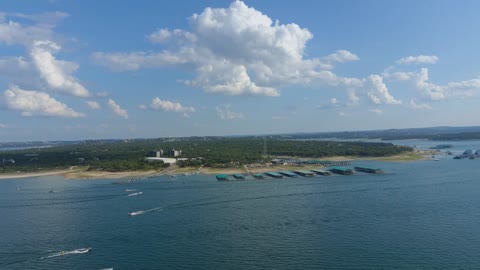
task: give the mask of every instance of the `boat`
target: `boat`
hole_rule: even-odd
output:
[[[142,192],[136,192],[134,193],[129,194],[126,196],[136,196],[141,195],[144,193]]]
[[[74,253],[86,253],[90,252],[92,248],[88,247],[89,248],[81,248],[74,251]]]
[[[129,216],[133,216],[140,215],[146,212],[144,211],[134,211],[136,212],[132,212],[128,213]]]

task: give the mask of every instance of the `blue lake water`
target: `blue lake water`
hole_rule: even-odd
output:
[[[24,179],[0,180],[0,269],[100,269],[110,267],[117,269],[411,269],[480,269],[480,160],[455,160],[443,155],[440,161],[422,161],[398,163],[367,161],[358,161],[351,164],[381,167],[386,173],[382,175],[337,176],[230,182],[217,182],[214,176],[201,175],[151,178],[130,184],[115,184],[116,180],[65,180],[58,176]],[[456,151],[480,148],[479,141],[454,146]],[[125,189],[141,190],[144,195],[127,197]],[[128,212],[155,209],[138,216],[128,216]],[[85,247],[93,248],[89,253],[67,253]],[[62,256],[55,256],[62,250],[67,252]]]

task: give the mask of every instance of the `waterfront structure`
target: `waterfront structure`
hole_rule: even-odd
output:
[[[148,162],[163,161],[165,163],[172,164],[176,163],[178,161],[189,160],[186,158],[180,158],[174,159],[176,158],[157,157],[148,157],[144,160]]]
[[[257,174],[253,174],[253,177],[257,179],[263,179],[264,177],[262,174],[258,173]]]
[[[317,174],[327,176],[333,174],[330,171],[318,169],[313,169],[310,171],[317,173]]]
[[[290,177],[294,177],[298,176],[296,174],[289,171],[279,171],[278,173],[285,176]]]
[[[224,174],[219,174],[217,175],[216,176],[216,177],[218,181],[228,181],[229,179],[228,180],[228,175]]]
[[[346,175],[352,175],[354,173],[351,169],[343,167],[332,167],[334,168],[330,168],[329,171],[330,171],[337,174]]]
[[[281,174],[274,172],[266,172],[265,175],[275,178],[282,178],[283,176]]]
[[[295,173],[302,176],[314,176],[315,174],[315,173],[309,170],[297,170],[293,172]]]
[[[376,168],[365,167],[361,166],[357,166],[353,168],[357,171],[359,171],[369,173],[374,173],[379,174],[377,173],[382,173],[384,172],[380,169]]]
[[[238,180],[244,180],[245,178],[246,177],[242,174],[234,174],[233,177],[234,177]]]

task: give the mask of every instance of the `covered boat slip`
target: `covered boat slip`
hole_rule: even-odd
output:
[[[282,178],[283,176],[281,174],[274,172],[266,172],[265,175],[275,178]]]
[[[319,175],[322,175],[327,176],[333,174],[329,171],[320,169],[312,169],[311,171]]]
[[[288,171],[279,171],[278,173],[285,176],[290,177],[297,177],[298,175],[292,172]]]
[[[314,176],[315,174],[315,172],[308,170],[297,170],[293,172],[301,176]]]
[[[322,169],[301,170],[289,171],[283,171],[258,173],[242,174],[232,174],[234,175],[221,174],[215,175],[218,181],[244,180],[261,179],[266,179],[290,177],[296,177],[303,176],[301,177],[324,176],[328,176],[332,175],[332,173],[340,175],[354,175],[354,170],[350,168],[346,167],[331,167],[326,170]],[[357,171],[361,172],[379,174],[384,172],[380,169],[376,168],[372,168],[360,166],[357,166],[353,168]]]
[[[341,167],[332,167],[334,168],[329,168],[328,170],[334,173],[344,175],[350,175],[354,174],[353,170],[349,169],[351,168]]]
[[[381,169],[377,168],[373,168],[361,166],[357,166],[353,168],[357,171],[358,171],[362,172],[378,174],[379,173],[383,173],[383,171]]]

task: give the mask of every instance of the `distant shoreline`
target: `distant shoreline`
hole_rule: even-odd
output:
[[[160,171],[133,171],[117,172],[95,171],[89,171],[85,168],[72,167],[68,169],[26,173],[14,173],[0,174],[0,179],[14,179],[38,177],[44,176],[61,175],[66,179],[84,180],[95,179],[110,179],[137,178],[152,177],[166,175],[177,175],[204,174],[208,175],[221,174],[250,173],[261,173],[274,170],[288,170],[311,169],[318,168],[318,165],[274,165],[255,168],[250,166],[245,167],[231,168],[189,167],[181,168],[178,167],[170,168]],[[324,158],[333,161],[338,161],[343,160],[347,161],[362,160],[372,160],[392,162],[403,162],[420,160],[424,159],[428,159],[430,155],[435,154],[435,151],[423,150],[416,150],[409,153],[386,157],[360,157],[340,156]]]

